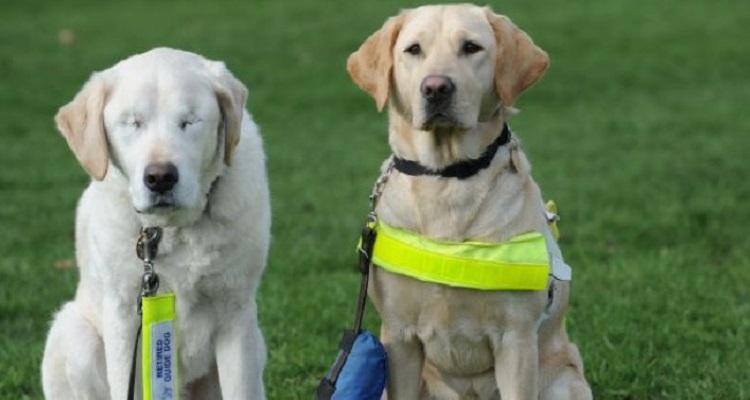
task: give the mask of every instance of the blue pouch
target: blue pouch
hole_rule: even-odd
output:
[[[316,391],[316,400],[379,400],[383,394],[387,377],[387,357],[386,352],[382,344],[375,335],[361,329],[362,319],[365,307],[369,274],[370,258],[375,239],[375,230],[368,226],[363,229],[361,245],[359,249],[360,257],[359,267],[362,275],[357,307],[353,329],[346,329],[339,345],[339,350],[336,359],[326,375],[321,381]]]
[[[316,393],[318,400],[380,400],[384,390],[387,376],[387,358],[385,350],[378,338],[369,332],[361,330],[357,334],[352,330],[346,330],[341,341],[339,352],[333,365],[320,384]]]

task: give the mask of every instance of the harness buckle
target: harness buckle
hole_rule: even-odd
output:
[[[360,272],[363,274],[368,274],[370,265],[377,233],[371,223],[366,223],[362,230],[361,237],[361,244],[358,250],[359,252],[359,262]],[[374,215],[371,216],[374,220]]]

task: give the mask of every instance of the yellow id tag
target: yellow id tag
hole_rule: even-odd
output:
[[[175,300],[174,292],[142,298],[142,366],[143,400],[179,400],[177,342]]]

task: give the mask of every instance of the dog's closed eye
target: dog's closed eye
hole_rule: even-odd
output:
[[[184,131],[189,126],[197,123],[201,121],[201,119],[196,116],[192,115],[181,120],[178,125],[180,129]]]
[[[124,116],[120,119],[120,123],[124,126],[129,127],[135,130],[138,130],[142,128],[144,124],[143,119],[140,115],[133,113],[132,114],[128,114]]]

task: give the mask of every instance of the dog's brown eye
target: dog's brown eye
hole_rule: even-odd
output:
[[[468,40],[463,43],[462,50],[465,54],[474,54],[483,50],[483,47],[482,47],[472,41],[468,41]]]
[[[405,52],[410,54],[413,55],[420,55],[421,53],[421,46],[417,43],[414,44],[406,48]]]

